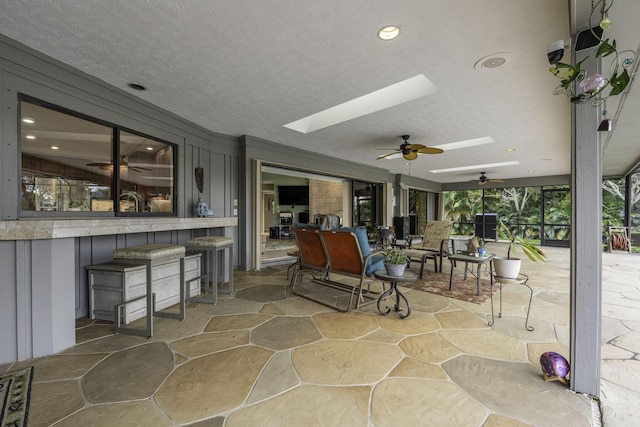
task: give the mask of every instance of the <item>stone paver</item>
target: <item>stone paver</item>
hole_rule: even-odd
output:
[[[98,403],[117,402],[138,399],[143,399],[151,396],[157,389],[174,367],[174,360],[173,355],[166,343],[151,343],[113,354],[100,363],[84,376],[82,380],[82,385],[89,402]]]
[[[322,339],[322,337],[311,319],[307,317],[277,317],[255,328],[252,334],[252,338],[254,343],[271,349],[278,350],[288,349],[311,343]]]
[[[236,411],[230,415],[225,426],[230,427],[287,426],[331,426],[368,427],[368,405],[371,388],[367,386],[333,387],[306,385],[264,402]]]
[[[589,426],[590,406],[589,400],[584,397],[570,392],[568,388],[559,382],[547,382],[542,378],[539,368],[529,363],[512,363],[465,355],[446,362],[442,365],[454,382],[489,408],[495,410],[499,408],[499,412],[505,415],[534,425],[549,426]]]
[[[189,357],[196,357],[239,346],[249,344],[250,342],[250,332],[245,330],[239,331],[228,331],[212,333],[206,333],[200,334],[175,341],[170,344],[171,348],[182,355]]]
[[[107,404],[92,406],[82,410],[61,421],[56,426],[66,427],[89,426],[108,426],[147,425],[156,427],[171,426],[173,425],[153,403],[149,401],[136,401],[134,402],[126,402],[115,404]],[[144,420],[143,424],[140,420]]]
[[[32,385],[31,402],[28,418],[29,426],[49,426],[54,422],[63,418],[86,406],[82,393],[79,380],[65,380],[42,383],[36,383]]]
[[[324,337],[331,339],[355,339],[367,335],[378,328],[378,323],[374,316],[357,313],[340,313],[333,311],[315,315],[312,319],[316,324],[319,330]]]
[[[260,373],[274,352],[258,347],[246,346],[202,357],[189,361],[174,370],[156,394],[155,399],[163,410],[175,421],[179,423],[187,423],[218,415],[241,405],[247,397]]]
[[[251,425],[437,425],[464,425],[489,427],[537,425],[589,425],[593,407],[588,396],[571,393],[564,384],[543,381],[538,358],[544,351],[557,351],[569,359],[568,249],[548,248],[550,263],[523,265],[535,292],[530,321],[534,332],[524,331],[524,306],[528,301],[526,291],[514,286],[505,287],[504,316],[491,328],[485,322],[491,305],[467,303],[415,290],[406,291],[414,312],[406,319],[380,315],[373,303],[345,314],[293,295],[287,289],[286,268],[236,273],[236,290],[249,300],[221,294],[217,304],[188,303],[185,321],[155,318],[155,336],[150,339],[110,334],[110,323],[78,319],[78,345],[56,355],[0,366],[0,373],[35,365],[29,425],[189,425],[204,427]],[[640,267],[637,256],[603,254],[603,305],[601,402],[604,426],[631,426],[640,416],[640,378],[638,290]],[[332,291],[324,293],[344,302],[343,294]]]
[[[260,376],[247,400],[247,403],[254,403],[259,401],[276,395],[294,387],[300,383],[300,379],[295,370],[291,361],[291,356],[290,352],[282,352],[274,355],[268,363]]]
[[[332,341],[328,340],[309,345],[293,350],[292,355],[293,364],[303,381],[320,384],[339,384],[343,385],[356,384],[365,384],[378,381],[396,365],[402,357],[401,351],[395,345],[364,341]]]
[[[389,379],[381,382],[374,390],[372,402],[372,417],[376,427],[415,426],[480,426],[490,412],[483,405],[458,386],[449,382],[414,379]]]

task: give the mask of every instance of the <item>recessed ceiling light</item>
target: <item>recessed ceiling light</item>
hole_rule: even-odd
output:
[[[22,120],[23,123],[32,124],[34,124],[35,123],[35,119],[28,117],[23,117]]]
[[[438,89],[423,73],[415,76],[327,109],[282,126],[305,134],[341,123],[410,101],[414,100],[438,91]]]
[[[458,167],[443,169],[435,170],[431,170],[428,172],[435,173],[443,173],[460,171],[480,169],[486,169],[496,167],[500,167],[516,165],[520,164],[519,161],[510,161],[508,162],[504,162],[488,164],[473,165]]]
[[[50,147],[52,150],[58,150],[59,148],[59,146],[56,146],[54,145]]]
[[[134,90],[141,91],[146,91],[147,89],[146,87],[140,84],[134,83],[128,83],[127,86],[132,89]]]
[[[505,149],[506,152],[512,152],[516,151],[516,149],[512,147]]]
[[[35,140],[36,138],[36,136],[34,135],[29,134],[24,136],[26,137],[24,138],[31,140]]]
[[[479,71],[495,69],[501,67],[510,62],[513,58],[513,54],[506,52],[500,52],[481,58],[474,64],[474,68]]]
[[[534,173],[535,171],[535,169],[529,169],[528,172],[530,173]]]
[[[152,147],[146,147],[146,150],[151,151],[153,151],[154,148]]]
[[[378,33],[378,37],[381,39],[386,41],[395,39],[399,35],[400,31],[400,27],[393,25],[389,25],[391,26],[386,26],[379,30]]]

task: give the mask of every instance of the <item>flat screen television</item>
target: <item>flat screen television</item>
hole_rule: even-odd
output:
[[[309,205],[309,186],[288,186],[278,186],[278,193],[279,205]]]

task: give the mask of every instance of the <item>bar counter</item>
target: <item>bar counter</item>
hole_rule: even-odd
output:
[[[5,221],[0,221],[0,240],[35,240],[122,234],[210,228],[225,227],[233,227],[238,225],[238,217],[179,218],[175,217],[154,217],[152,218],[125,218],[91,219],[87,218],[77,219],[25,219]]]

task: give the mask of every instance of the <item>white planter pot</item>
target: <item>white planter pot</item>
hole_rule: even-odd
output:
[[[406,264],[392,264],[384,263],[386,271],[389,276],[397,276],[395,277],[403,276],[406,266]]]
[[[497,276],[506,278],[517,279],[520,270],[521,264],[521,259],[515,258],[510,259],[498,257],[494,257],[493,262],[495,273]]]

